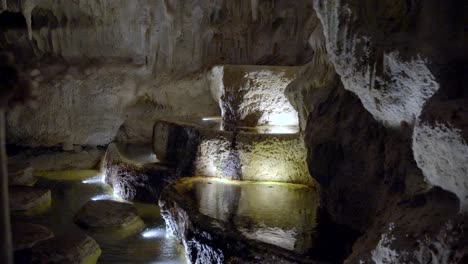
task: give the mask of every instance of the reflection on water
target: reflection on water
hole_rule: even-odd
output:
[[[237,182],[232,182],[215,179],[194,178],[191,182],[190,187],[184,190],[196,203],[201,213],[225,222],[240,231],[245,237],[281,247],[290,250],[303,253],[312,247],[316,224],[316,214],[318,203],[318,195],[315,189],[300,185],[269,183]]]
[[[141,163],[154,163],[158,162],[158,160],[155,153],[154,153],[150,144],[117,144],[117,147],[121,155],[122,155],[129,160],[134,162]]]
[[[135,204],[141,217],[145,223],[145,229],[141,232],[129,235],[117,231],[107,232],[88,232],[88,234],[96,240],[102,249],[102,254],[97,263],[186,263],[183,247],[173,238],[165,235],[165,224],[160,215],[159,208],[155,205],[149,205]],[[12,220],[41,224],[50,228],[56,235],[65,234],[81,230],[73,222],[74,215],[82,205],[93,198],[108,198],[113,197],[112,190],[109,186],[97,180],[86,183],[79,181],[52,181],[42,179],[35,185],[52,189],[52,206],[46,213],[31,217],[18,216]],[[147,237],[143,235],[150,230],[158,230],[160,235]]]
[[[266,134],[294,134],[299,132],[299,126],[279,125],[274,126],[267,126],[245,127],[238,127],[235,129],[239,132],[253,133]],[[218,130],[222,130],[222,121],[221,117],[206,117],[202,118],[202,122],[194,122],[197,124],[206,128]]]

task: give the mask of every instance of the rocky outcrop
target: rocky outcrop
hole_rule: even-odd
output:
[[[104,178],[105,182],[112,186],[114,190],[114,194],[123,199],[130,201],[146,203],[153,203],[157,202],[162,189],[176,178],[174,170],[157,163],[140,163],[136,161],[133,161],[123,155],[115,144],[110,144],[105,156],[104,166]]]
[[[285,89],[288,84],[296,78],[297,67],[282,67],[243,65],[225,65],[215,67],[209,72],[210,88],[213,98],[218,102],[221,109],[222,125],[225,130],[232,130],[236,127],[252,127],[269,125],[274,126],[298,126],[297,113],[284,94]]]
[[[434,1],[405,1],[372,3],[372,1],[357,4],[356,1],[328,1],[316,0],[313,5],[323,25],[327,48],[330,58],[346,89],[354,92],[374,118],[389,127],[397,128],[401,125],[415,125],[413,140],[413,148],[414,156],[426,179],[430,183],[455,193],[461,201],[461,211],[466,211],[468,188],[466,180],[466,166],[468,159],[466,152],[466,83],[466,63],[468,55],[465,48],[468,42],[464,33],[464,13],[468,10],[468,6],[462,1],[446,2]]]
[[[314,184],[308,173],[306,165],[306,151],[298,133],[286,134],[276,134],[247,132],[230,132],[191,123],[158,121],[155,125],[154,129],[153,144],[156,155],[171,168],[175,168],[177,175],[188,176],[203,176],[256,181],[272,181],[310,184]]]
[[[439,188],[429,188],[412,155],[410,127],[403,127],[401,131],[389,130],[377,122],[362,106],[358,98],[340,86],[329,89],[316,89],[310,105],[314,106],[309,116],[305,142],[308,149],[308,159],[309,171],[321,186],[322,205],[330,214],[333,221],[353,228],[364,234],[354,245],[353,252],[347,260],[348,263],[364,262],[389,263],[399,262],[422,263],[433,254],[433,258],[443,258],[445,253],[431,251],[426,242],[433,243],[441,233],[447,232],[447,226],[457,226],[446,244],[447,249],[451,255],[450,261],[454,261],[455,249],[464,243],[460,234],[465,232],[466,227],[460,219],[467,218],[457,215],[459,203],[455,196]],[[425,221],[415,221],[421,218]]]
[[[316,64],[311,62],[287,89],[289,98],[299,113],[301,125],[305,132],[309,171],[321,186],[323,206],[330,214],[333,221],[352,227],[363,234],[355,243],[347,263],[460,263],[466,256],[466,214],[458,214],[466,211],[467,186],[466,177],[467,152],[466,117],[466,82],[467,40],[463,33],[463,14],[467,7],[462,1],[447,2],[433,1],[330,1],[314,0],[314,8],[323,26],[324,42],[329,59]],[[330,74],[328,79],[320,85],[315,82],[321,78],[310,69],[329,69],[328,61],[335,68],[338,78]],[[312,47],[320,47],[320,37],[317,38]]]

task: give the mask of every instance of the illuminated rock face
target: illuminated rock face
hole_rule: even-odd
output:
[[[177,175],[188,176],[193,175],[197,176],[220,177],[232,179],[259,181],[271,181],[312,184],[306,165],[306,151],[298,133],[290,134],[268,134],[241,132],[236,133],[208,128],[193,124],[164,122],[156,122],[154,129],[153,144],[156,156],[171,167],[177,168]]]
[[[174,180],[174,172],[173,170],[154,162],[138,162],[133,160],[129,157],[125,156],[116,145],[112,143],[108,147],[105,157],[104,166],[105,182],[113,187],[113,194],[125,200],[130,201],[144,203],[153,203],[157,202],[162,189],[170,182]]]
[[[227,65],[223,66],[216,66],[210,72],[208,77],[213,98],[219,103],[223,120],[223,128],[233,130],[235,126],[247,127],[252,127],[265,125],[282,126],[297,126],[299,122],[296,110],[294,109],[284,93],[288,84],[296,78],[297,67],[246,66]]]

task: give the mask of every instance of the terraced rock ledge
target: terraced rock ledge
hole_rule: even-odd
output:
[[[175,169],[177,175],[186,176],[205,176],[250,181],[270,181],[296,183],[310,185],[314,185],[313,180],[309,175],[306,163],[306,151],[299,133],[294,130],[288,133],[264,133],[257,130],[240,128],[234,132],[219,129],[219,123],[207,122],[203,123],[191,122],[159,121],[154,125],[153,136],[153,148],[158,158],[169,167]]]

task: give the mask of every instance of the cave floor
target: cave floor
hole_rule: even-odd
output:
[[[138,209],[138,213],[146,224],[136,232],[125,228],[117,230],[99,231],[82,230],[74,224],[73,217],[83,204],[90,200],[107,199],[118,199],[113,196],[111,188],[99,180],[99,175],[89,180],[53,180],[40,178],[35,186],[50,189],[52,194],[52,207],[44,213],[32,216],[14,215],[12,221],[39,224],[47,227],[54,232],[55,236],[65,235],[76,232],[84,232],[96,240],[102,250],[102,254],[99,258],[98,263],[186,263],[183,247],[176,239],[167,235],[164,221],[161,216],[157,205],[147,204],[134,204]]]

